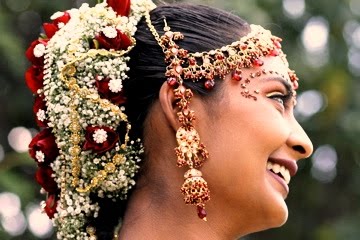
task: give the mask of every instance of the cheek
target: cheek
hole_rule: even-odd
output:
[[[233,110],[229,110],[228,113],[224,114],[221,122],[218,123],[218,129],[216,134],[220,136],[219,140],[221,145],[225,147],[232,146],[236,149],[256,155],[269,155],[285,143],[287,139],[289,130],[288,129],[285,119],[279,111],[266,100],[260,100],[256,101],[245,99],[247,102],[241,106],[234,106]]]
[[[260,100],[256,101],[244,99],[242,106],[229,104],[227,108],[221,114],[219,118],[214,119],[202,127],[201,136],[209,151],[210,155],[209,162],[204,165],[204,170],[211,173],[212,183],[216,182],[221,186],[222,190],[229,192],[229,197],[233,197],[233,192],[239,192],[238,197],[242,194],[248,198],[250,194],[243,190],[248,189],[252,195],[260,195],[264,184],[264,179],[267,160],[271,153],[284,144],[287,138],[287,132],[285,122],[283,116],[275,109],[269,108],[269,104]]]

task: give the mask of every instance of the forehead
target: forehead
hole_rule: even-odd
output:
[[[289,83],[291,83],[291,81],[289,75],[289,69],[287,65],[283,60],[283,59],[279,57],[275,57],[270,56],[262,58],[262,59],[264,63],[263,65],[259,67],[255,67],[244,69],[243,70],[244,76],[251,79],[251,75],[261,72],[261,73],[266,72],[266,74],[261,74],[261,79],[267,79],[266,75],[267,76],[271,77],[278,76],[284,79]]]

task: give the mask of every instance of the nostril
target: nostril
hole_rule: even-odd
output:
[[[291,147],[296,151],[302,154],[305,154],[306,152],[305,148],[304,147],[300,145],[296,145],[296,146]]]

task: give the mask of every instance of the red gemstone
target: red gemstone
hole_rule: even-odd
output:
[[[219,54],[216,56],[218,60],[223,60],[224,58],[225,57],[221,54]]]
[[[269,55],[272,56],[278,56],[279,55],[279,51],[275,49],[274,49],[270,51]]]
[[[188,51],[184,49],[180,49],[179,52],[180,57],[184,58],[185,57],[188,55]]]
[[[236,81],[241,81],[242,79],[242,78],[241,74],[239,74],[235,72],[232,74],[232,79]]]
[[[167,79],[167,83],[171,86],[175,86],[177,83],[177,81],[175,77],[171,77]]]
[[[281,47],[281,43],[278,41],[273,41],[274,44],[276,48],[280,49]]]
[[[195,65],[196,63],[196,62],[195,58],[189,58],[189,64],[191,65]]]
[[[204,220],[205,222],[206,220],[206,218],[207,214],[204,208],[205,207],[199,206],[197,206],[197,210],[198,216],[199,218]]]
[[[247,44],[243,44],[240,46],[242,50],[246,50],[247,48]]]
[[[210,90],[214,87],[215,83],[213,80],[207,80],[204,85],[206,86],[204,87],[208,90]]]
[[[296,81],[291,82],[293,83],[293,86],[294,90],[298,89],[299,86],[298,81],[294,80]]]
[[[253,64],[258,67],[265,65],[264,64],[264,62],[262,60],[257,58],[258,59],[254,59],[253,62]]]

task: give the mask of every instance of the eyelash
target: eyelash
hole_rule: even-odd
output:
[[[291,100],[291,95],[290,93],[284,94],[286,95],[279,93],[277,93],[275,94],[267,97],[274,100],[278,102],[286,108],[288,105],[290,98]]]

